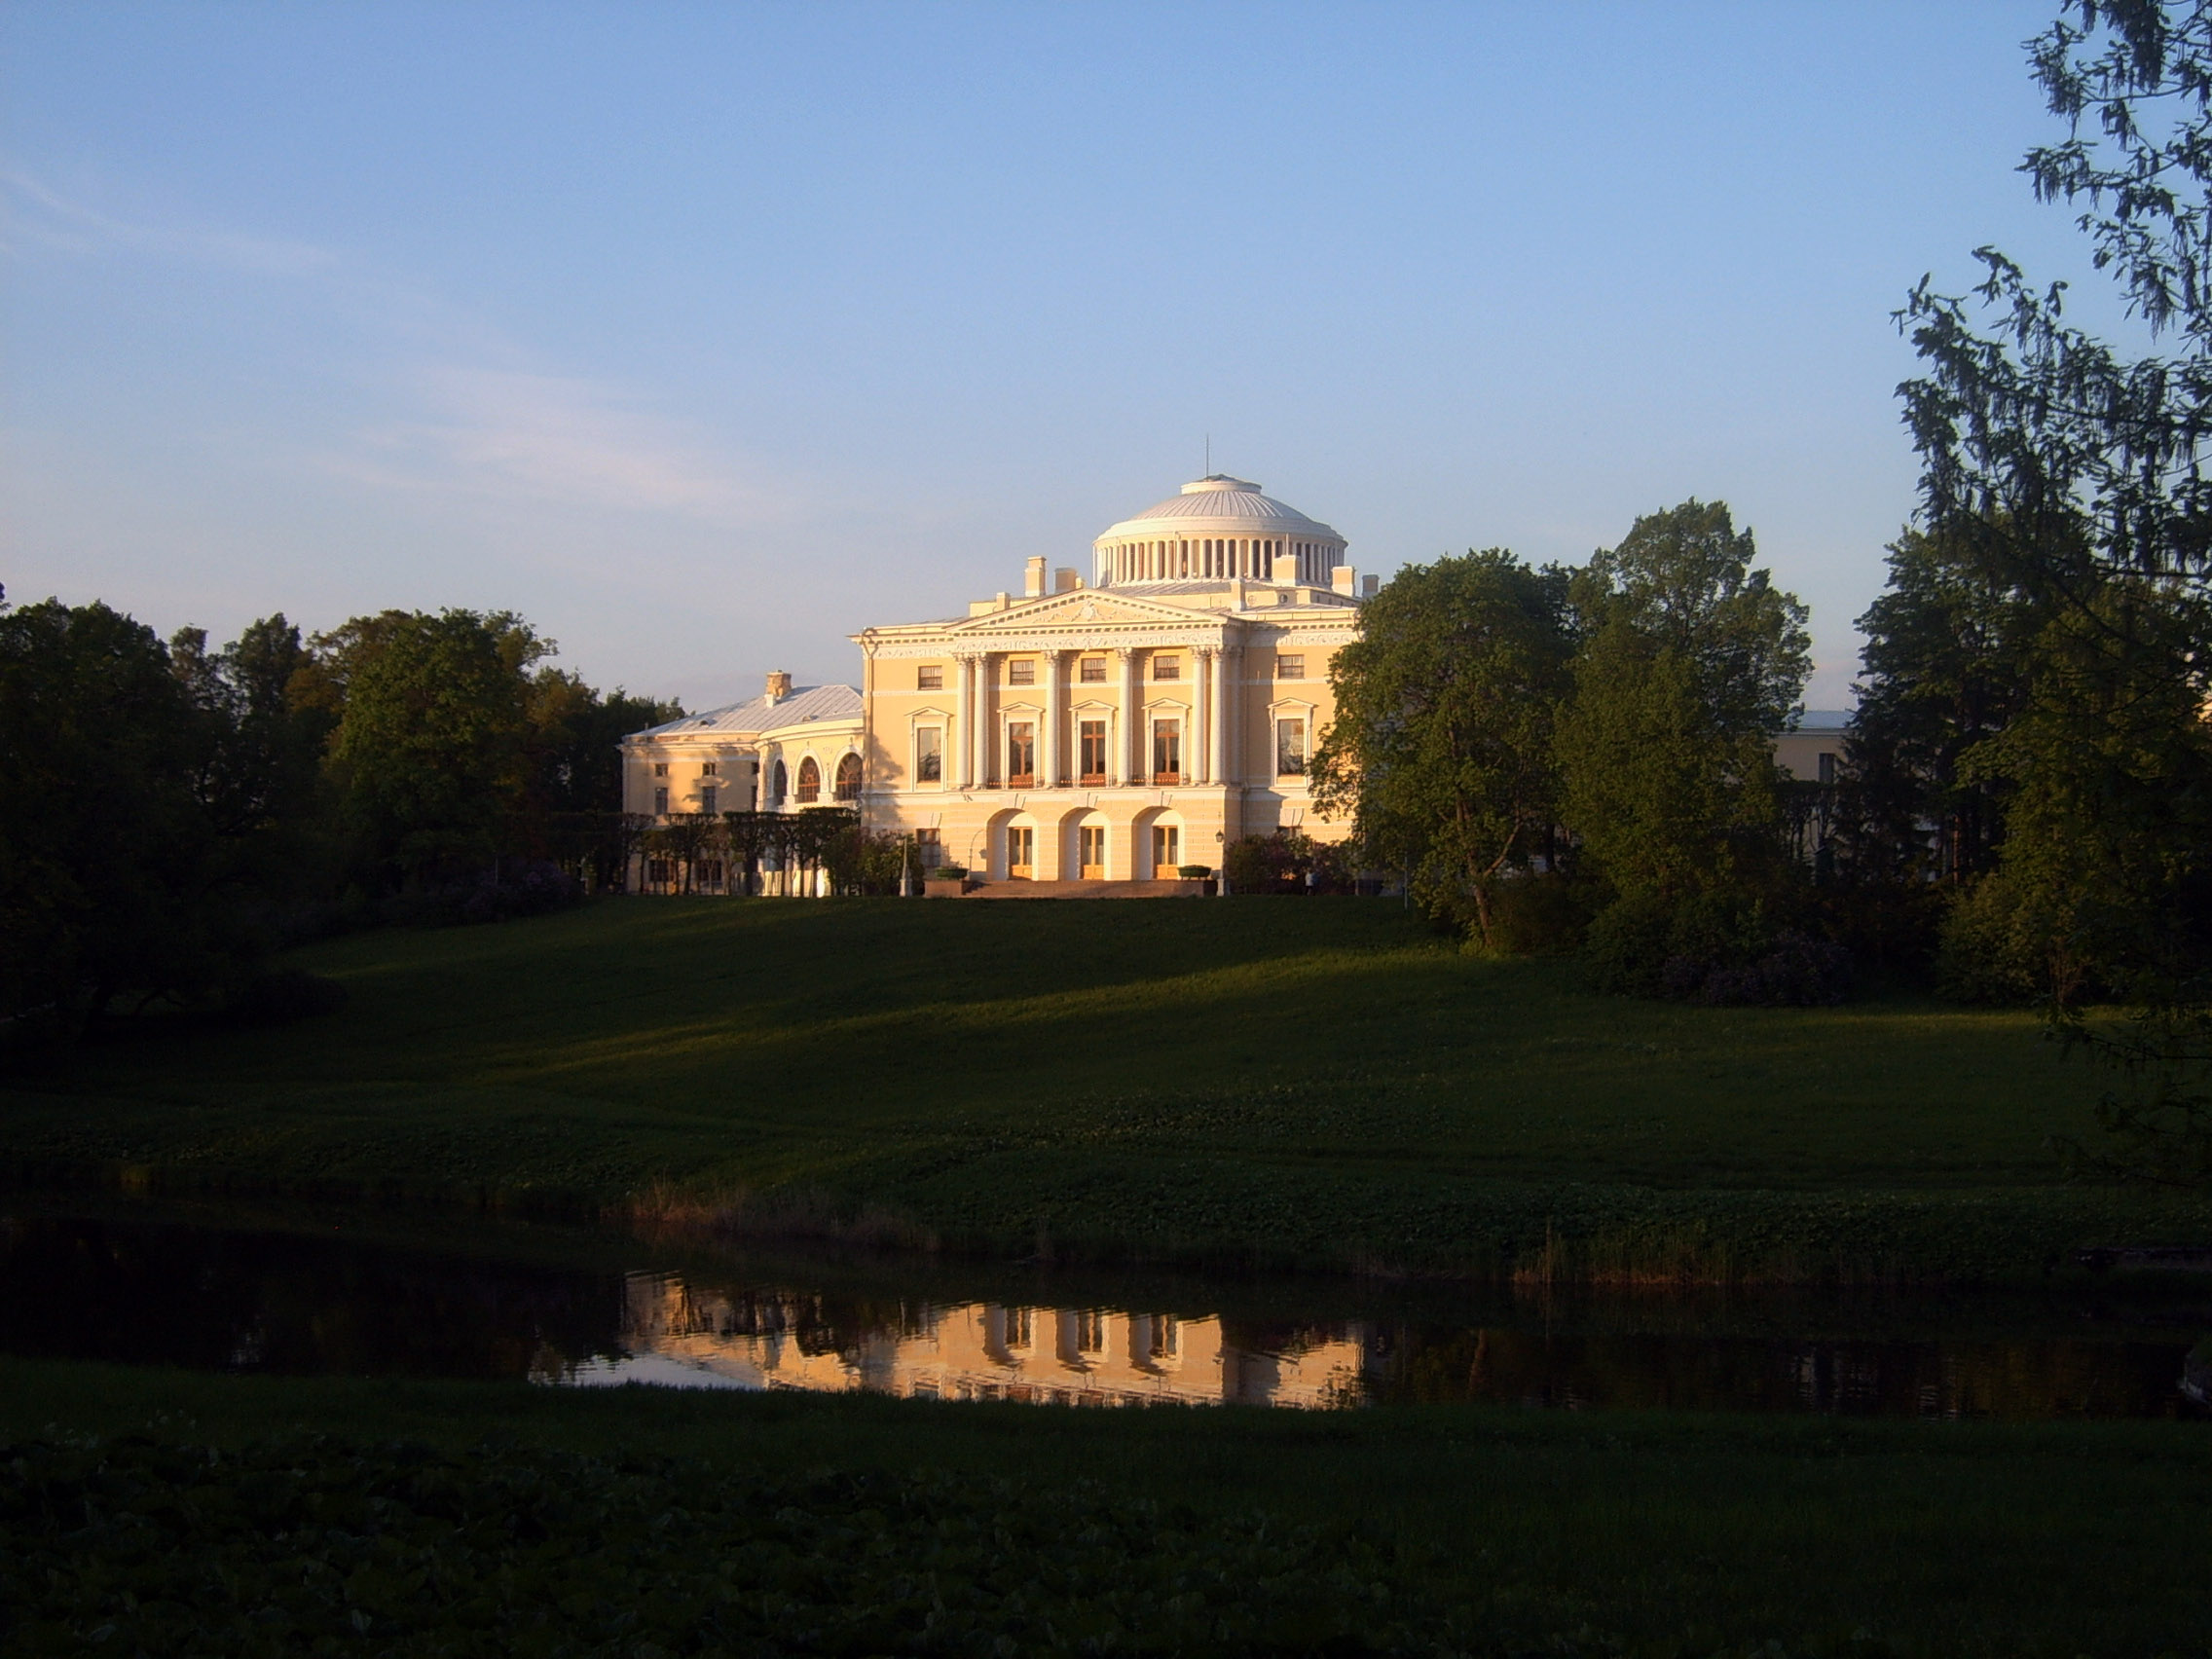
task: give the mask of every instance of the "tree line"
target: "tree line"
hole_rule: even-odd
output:
[[[1495,950],[1573,943],[1601,984],[1716,1000],[1808,1000],[1831,987],[1844,952],[1923,974],[1952,997],[2041,1005],[2055,1031],[2116,1068],[2101,1113],[2113,1137],[2083,1163],[2143,1181],[2212,1181],[2212,0],[2183,6],[2077,0],[2027,46],[2033,75],[2064,134],[2029,152],[2022,166],[2039,198],[2073,210],[2096,270],[2117,282],[2132,343],[2118,346],[2071,320],[2064,282],[2038,282],[1999,249],[1975,249],[1983,279],[1962,295],[1921,280],[1896,315],[1922,366],[1899,390],[1923,471],[1917,519],[1890,548],[1886,589],[1859,623],[1867,643],[1842,771],[1833,786],[1778,779],[1767,747],[1803,682],[1803,608],[1765,580],[1724,508],[1692,502],[1643,520],[1582,570],[1532,570],[1497,550],[1407,571],[1367,610],[1367,638],[1339,658],[1340,723],[1316,757],[1316,786],[1376,859],[1405,867],[1427,905]]]
[[[307,638],[280,613],[256,622],[219,648],[195,627],[167,639],[103,604],[6,606],[0,595],[0,1031],[11,1037],[74,1037],[112,1013],[166,1004],[251,1006],[273,994],[261,965],[285,942],[377,920],[474,919],[548,907],[619,877],[636,835],[621,817],[619,737],[682,714],[674,701],[599,690],[552,661],[557,647],[512,612],[385,610]]]
[[[1422,906],[1496,953],[1578,947],[1603,988],[1721,1001],[1827,1001],[1840,994],[1847,962],[1822,930],[1809,871],[1791,853],[1789,789],[1773,764],[1769,736],[1790,722],[1810,665],[1805,607],[1756,565],[1755,543],[1723,503],[1693,500],[1638,519],[1622,540],[1579,568],[1534,568],[1494,547],[1400,571],[1365,607],[1362,636],[1331,665],[1338,714],[1314,756],[1311,779],[1322,811],[1351,821],[1362,861],[1402,872]]]

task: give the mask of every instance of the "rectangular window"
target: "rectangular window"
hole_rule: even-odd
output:
[[[1035,684],[1036,664],[1033,658],[1009,659],[1007,682],[1011,685],[1022,685]]]
[[[1170,719],[1155,720],[1153,724],[1153,771],[1155,784],[1174,784],[1180,782],[1180,720]]]
[[[1821,753],[1818,757],[1818,771],[1819,783],[1824,786],[1832,786],[1835,782],[1835,755],[1831,753]]]
[[[667,816],[669,808],[669,790],[665,787],[655,788],[653,811],[656,816]]]
[[[1108,776],[1107,754],[1107,722],[1102,719],[1088,719],[1079,723],[1080,776],[1084,784],[1101,784]]]
[[[1011,721],[1008,725],[1008,780],[1010,787],[1033,787],[1035,780],[1035,724],[1030,721]]]
[[[915,733],[916,762],[915,775],[919,782],[940,782],[942,777],[942,728],[935,725],[917,727]]]
[[[1107,681],[1106,660],[1102,657],[1086,657],[1080,660],[1079,671],[1079,681],[1083,683],[1103,683]]]
[[[940,835],[937,828],[918,829],[914,833],[915,857],[917,865],[925,874],[943,865]]]
[[[1174,826],[1156,825],[1152,830],[1153,872],[1155,879],[1168,880],[1177,878],[1180,861],[1179,829]]]
[[[652,774],[656,777],[664,777],[668,775],[669,768],[667,761],[653,762]]]
[[[918,667],[916,674],[916,689],[921,690],[939,690],[942,688],[942,667],[939,665],[926,665]]]
[[[1075,1345],[1079,1354],[1102,1354],[1105,1349],[1105,1320],[1102,1312],[1095,1310],[1087,1310],[1076,1313]]]
[[[1004,1314],[1005,1344],[1010,1348],[1030,1348],[1033,1345],[1033,1310],[1026,1308],[1006,1309]]]
[[[1179,1353],[1179,1322],[1174,1315],[1156,1315],[1151,1319],[1148,1347],[1149,1357],[1156,1361],[1177,1357]]]
[[[716,815],[719,810],[719,786],[709,784],[702,786],[700,793],[700,811],[707,815]]]
[[[1307,765],[1306,722],[1300,719],[1278,719],[1275,724],[1276,742],[1276,775],[1281,776],[1305,775]]]
[[[1277,678],[1285,680],[1303,680],[1305,676],[1305,662],[1302,654],[1281,654],[1276,657]]]
[[[701,773],[702,777],[716,777],[719,772],[719,763],[714,761],[707,761],[702,764]]]
[[[1179,680],[1180,661],[1178,657],[1170,655],[1154,657],[1154,680],[1162,682]]]

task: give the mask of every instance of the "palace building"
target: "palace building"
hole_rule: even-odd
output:
[[[1327,671],[1336,649],[1357,637],[1364,585],[1346,562],[1345,537],[1241,480],[1214,474],[1108,530],[1093,542],[1091,572],[1030,557],[1021,589],[968,604],[965,615],[866,628],[860,635],[862,685],[793,688],[788,675],[770,675],[764,696],[635,734],[624,741],[625,810],[645,815],[855,805],[867,829],[915,836],[923,865],[954,863],[992,882],[1116,883],[1171,879],[1186,865],[1217,868],[1227,841],[1293,827],[1326,839],[1347,831],[1313,815],[1305,767],[1333,712]]]

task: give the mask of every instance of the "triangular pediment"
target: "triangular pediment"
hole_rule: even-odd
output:
[[[1025,602],[960,622],[950,631],[967,634],[1030,633],[1042,628],[1107,626],[1115,624],[1190,624],[1219,619],[1212,609],[1171,604],[1135,595],[1085,589]]]

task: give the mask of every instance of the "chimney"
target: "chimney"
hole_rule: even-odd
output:
[[[1272,564],[1272,579],[1276,584],[1295,585],[1298,580],[1298,557],[1294,554],[1282,554],[1274,557]]]
[[[1037,598],[1046,595],[1048,558],[1040,555],[1028,558],[1025,567],[1023,594],[1025,598]]]
[[[1082,579],[1078,569],[1062,567],[1054,571],[1053,591],[1057,594],[1076,590],[1082,586]]]
[[[1379,590],[1380,578],[1379,574],[1368,574],[1361,578],[1360,587],[1360,598],[1373,598]]]
[[[770,671],[766,676],[765,696],[770,705],[778,704],[790,696],[792,691],[792,677],[788,671]]]
[[[1331,569],[1332,589],[1337,593],[1346,596],[1353,596],[1356,591],[1355,569],[1347,565],[1338,565]]]

